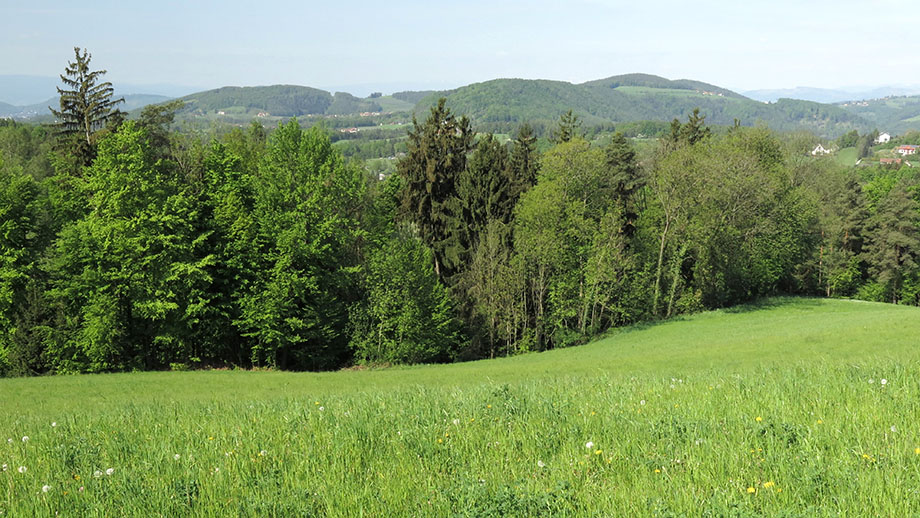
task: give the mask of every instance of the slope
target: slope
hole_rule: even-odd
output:
[[[581,84],[542,80],[500,79],[474,84],[447,92],[431,94],[416,105],[416,113],[426,111],[441,96],[446,97],[452,110],[469,115],[475,124],[488,126],[505,125],[509,129],[522,122],[553,124],[565,110],[572,109],[587,124],[613,124],[639,120],[669,121],[675,118],[684,118],[695,108],[700,108],[711,124],[732,125],[736,119],[745,125],[753,125],[760,121],[779,131],[807,130],[826,136],[835,136],[851,129],[865,129],[868,125],[857,115],[849,113],[839,107],[811,102],[785,99],[773,104],[766,104],[751,100],[731,91],[701,82],[686,80],[671,81],[660,77],[642,74],[629,74]]]

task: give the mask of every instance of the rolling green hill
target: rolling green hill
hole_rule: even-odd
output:
[[[416,112],[423,112],[436,103],[438,97],[445,96],[452,110],[469,115],[475,124],[505,124],[510,127],[525,121],[554,122],[565,110],[572,109],[586,124],[619,123],[642,120],[669,121],[676,117],[682,119],[698,106],[711,124],[732,125],[737,118],[743,125],[753,125],[760,120],[779,131],[809,130],[823,136],[832,137],[853,129],[866,129],[867,123],[858,116],[839,107],[806,101],[784,99],[772,104],[757,102],[725,89],[704,83],[687,80],[671,81],[660,77],[642,74],[632,74],[579,84],[544,80],[500,79],[470,85],[446,92],[436,92],[423,99],[416,107]]]
[[[920,96],[905,96],[901,97],[892,97],[847,103],[840,105],[845,110],[864,119],[873,127],[882,131],[887,131],[893,135],[902,134],[910,130],[920,129]]]
[[[66,376],[0,380],[5,419],[0,420],[0,514],[7,516],[223,516],[358,516],[717,516],[748,517],[917,516],[920,506],[913,490],[920,485],[920,425],[917,421],[920,308],[843,300],[771,299],[762,303],[626,329],[586,346],[472,363],[316,374],[304,373],[226,371]]]

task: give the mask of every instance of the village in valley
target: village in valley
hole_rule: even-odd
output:
[[[814,157],[835,157],[842,163],[864,167],[877,165],[893,167],[914,167],[908,159],[917,154],[920,147],[912,142],[917,142],[920,137],[916,132],[911,131],[904,135],[894,136],[887,132],[878,133],[874,138],[870,135],[864,135],[863,138],[871,141],[858,150],[856,146],[849,146],[845,135],[833,143],[818,143],[809,154]]]

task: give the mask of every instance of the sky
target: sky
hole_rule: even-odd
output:
[[[920,11],[913,0],[701,0],[607,1],[603,0],[531,1],[502,0],[426,1],[195,0],[90,0],[81,3],[57,0],[0,0],[0,75],[58,76],[72,57],[74,45],[90,50],[93,69],[107,69],[106,79],[115,83],[184,85],[198,90],[228,85],[296,84],[367,95],[370,90],[442,89],[503,77],[562,80],[576,83],[634,72],[704,81],[738,91],[803,86],[830,88],[920,84]]]

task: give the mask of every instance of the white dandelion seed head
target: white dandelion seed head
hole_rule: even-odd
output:
[[[6,441],[10,444],[14,443],[13,442],[13,439],[12,438],[8,438],[8,441]]]
[[[325,410],[324,406],[320,406],[319,409],[319,411],[323,411]]]
[[[21,473],[21,474],[26,472],[27,470],[28,469],[24,466],[20,466],[18,469],[18,472]]]
[[[267,451],[263,449],[264,450],[260,450],[259,454],[260,456],[264,456],[267,455],[268,452]]]
[[[218,473],[220,471],[219,467],[215,467],[214,470],[215,473]]]
[[[181,456],[179,455],[181,454],[176,454],[173,456],[174,460],[179,460]]]
[[[24,443],[29,441],[29,437],[27,436],[23,436],[21,440],[23,441],[21,442],[25,442]]]
[[[594,443],[592,441],[588,441],[585,445],[586,448],[589,449],[593,448],[594,447]]]
[[[639,401],[640,405],[644,405],[643,406],[647,403],[646,402],[644,399]]]
[[[57,427],[57,423],[56,422],[52,422],[51,425],[51,427]]]
[[[539,468],[543,468],[547,465],[541,460],[538,460],[537,464]]]
[[[105,475],[111,476],[115,471],[115,469],[113,468],[108,468],[105,473],[107,474]]]
[[[452,422],[453,425],[458,426],[460,424],[460,420],[458,419],[453,419]]]
[[[102,477],[103,473],[101,472],[103,471],[95,470],[93,474],[94,479],[95,478],[99,478]]]
[[[45,493],[49,492],[51,488],[49,485],[43,485],[42,488],[42,492]]]
[[[4,472],[8,470],[8,466],[5,462],[3,465],[2,463],[2,471],[4,471]]]
[[[882,385],[886,385],[887,383],[887,379],[884,379],[884,378],[880,380],[880,384]]]

